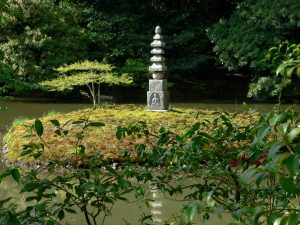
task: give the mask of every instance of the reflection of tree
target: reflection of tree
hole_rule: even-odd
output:
[[[27,206],[25,203],[26,195],[27,194],[20,194],[20,189],[21,191],[20,185],[17,184],[13,179],[9,178],[7,178],[1,182],[0,189],[0,200],[5,199],[8,197],[8,193],[10,198],[11,197],[13,196],[13,202],[17,202],[18,204],[18,209],[20,209],[21,210],[26,208]],[[1,163],[0,167],[0,171],[1,173],[5,171],[5,165]]]

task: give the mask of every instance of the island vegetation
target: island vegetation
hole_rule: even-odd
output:
[[[123,1],[91,0],[3,0],[0,4],[0,95],[48,96],[50,91],[64,92],[69,97],[81,93],[90,96],[94,107],[65,114],[56,112],[42,118],[16,120],[4,137],[3,160],[8,163],[7,169],[0,174],[0,184],[9,177],[19,184],[20,193],[25,193],[26,205],[22,207],[13,195],[0,200],[0,225],[39,224],[48,225],[67,224],[71,214],[80,214],[87,225],[105,224],[118,200],[130,205],[129,194],[150,206],[149,191],[153,188],[174,200],[182,202],[182,207],[163,223],[167,225],[185,225],[198,224],[202,221],[209,222],[212,215],[219,217],[231,216],[231,225],[295,225],[300,223],[300,160],[300,116],[292,107],[284,109],[280,106],[283,100],[297,100],[299,93],[300,59],[299,28],[300,1],[290,0],[204,0],[200,1],[188,0],[171,1],[151,0],[142,1],[134,0]],[[226,93],[232,80],[242,81],[241,89],[234,87],[241,96],[257,99],[275,99],[277,103],[272,111],[265,113],[255,112],[244,102],[244,111],[239,113],[215,112],[192,109],[171,108],[166,112],[151,112],[142,106],[126,105],[102,105],[100,88],[110,86],[120,89],[122,85],[131,85],[133,91],[145,88],[149,55],[148,48],[154,28],[158,23],[164,28],[169,84],[176,94],[182,89],[185,100],[194,97],[189,93],[217,91],[200,83],[205,80],[226,83]],[[153,215],[143,214],[135,224],[147,225],[154,224]],[[131,224],[124,218],[124,224]]]

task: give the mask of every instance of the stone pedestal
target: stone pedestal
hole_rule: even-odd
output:
[[[150,79],[149,82],[149,91],[167,91],[167,81],[166,79],[160,80]]]
[[[164,111],[168,110],[169,106],[169,92],[167,91],[148,91],[147,94],[147,105],[149,110],[154,111]]]
[[[159,110],[157,111],[164,110],[168,110],[169,106],[169,94],[167,90],[167,82],[165,79],[161,80],[150,79],[149,82],[149,90],[147,93],[147,105],[149,110]]]

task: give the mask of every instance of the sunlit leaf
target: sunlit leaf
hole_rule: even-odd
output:
[[[257,172],[257,169],[255,168],[251,168],[246,170],[240,175],[240,182],[245,184],[249,184],[250,183],[254,180],[254,176]]]

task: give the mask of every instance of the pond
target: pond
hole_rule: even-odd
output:
[[[148,214],[152,214],[157,220],[156,224],[162,224],[158,221],[163,221],[171,217],[173,212],[179,212],[180,206],[183,202],[172,201],[165,197],[160,193],[155,192],[150,193],[150,197],[154,200],[153,205],[148,208],[141,202],[132,202],[134,203],[118,202],[117,204],[113,209],[112,216],[108,218],[105,224],[108,225],[118,225],[127,224],[122,220],[125,219],[132,225],[139,224],[138,221],[142,213]],[[42,116],[48,113],[59,112],[69,112],[74,110],[86,108],[92,106],[88,104],[64,103],[50,102],[22,101],[0,101],[0,147],[2,147],[1,139],[15,118],[23,117],[34,118]],[[243,111],[242,104],[234,102],[213,102],[205,101],[207,102],[195,103],[177,103],[171,104],[171,107],[178,108],[193,108],[197,109],[235,112],[239,112]],[[6,182],[1,184],[0,193],[0,199],[8,194],[15,196],[17,193],[18,188],[14,182],[7,180]],[[271,110],[274,106],[271,104],[250,104],[250,107],[262,112]],[[71,225],[79,225],[84,224],[83,216],[73,216],[68,219]],[[209,225],[226,224],[230,222],[227,218],[221,220],[217,218],[213,218],[206,223],[204,223]],[[0,164],[1,171],[5,170],[5,164]],[[200,221],[195,224],[205,224]],[[295,107],[299,110],[299,104]],[[17,198],[24,198],[24,195]],[[135,199],[129,196],[133,200]]]

